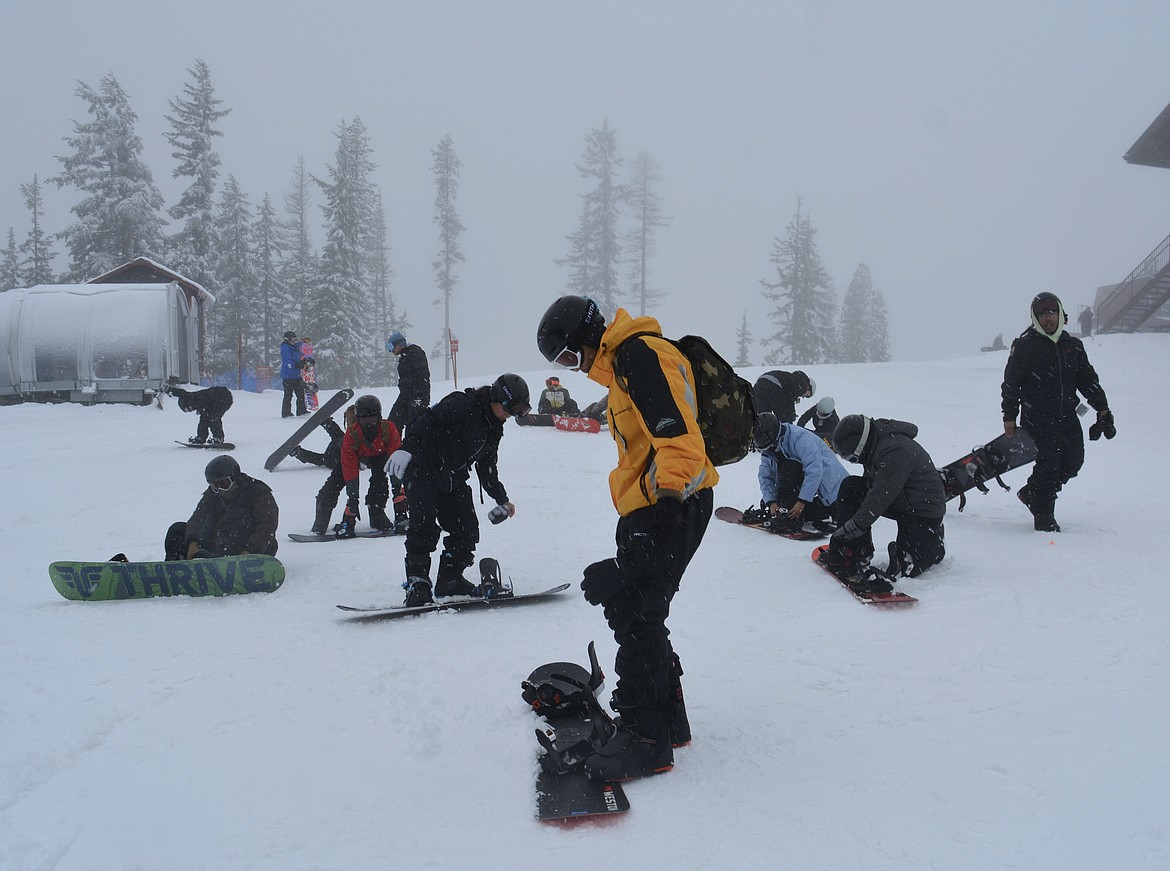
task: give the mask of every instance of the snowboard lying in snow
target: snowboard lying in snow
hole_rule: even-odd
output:
[[[813,524],[804,524],[800,529],[792,530],[771,527],[768,520],[753,521],[744,519],[744,512],[732,507],[723,506],[715,509],[715,518],[734,524],[762,530],[781,537],[796,540],[812,540],[824,538],[831,534],[833,528],[830,523],[823,528],[818,528]]]
[[[601,429],[601,425],[599,421],[593,418],[581,416],[561,415],[531,413],[522,418],[516,418],[517,424],[523,426],[540,426],[553,427],[562,431],[599,433]]]
[[[818,558],[823,551],[827,550],[828,545],[823,545],[813,550],[812,559],[818,566],[833,577],[860,602],[864,604],[887,607],[903,607],[915,604],[917,599],[892,588],[896,579],[886,573],[871,567],[861,574],[850,574],[840,573],[821,563]]]
[[[341,538],[335,533],[330,532],[319,535],[311,533],[288,533],[288,538],[293,541],[302,543],[323,542],[328,542],[340,540],[344,541],[354,539],[383,538],[405,535],[405,529],[402,533],[395,531],[385,531],[371,528],[371,529],[357,531],[355,535]]]
[[[186,441],[180,441],[176,440],[176,443],[186,447],[230,451],[235,449],[236,445],[232,443],[224,442],[216,444],[208,443],[194,443]]]
[[[182,596],[221,596],[273,591],[280,587],[285,577],[284,566],[274,557],[263,555],[244,555],[205,559],[146,562],[84,562],[64,561],[51,563],[48,573],[55,589],[67,600],[94,601]]]

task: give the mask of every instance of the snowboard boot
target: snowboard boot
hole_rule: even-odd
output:
[[[462,576],[462,569],[472,563],[445,550],[440,557],[439,567],[434,591],[435,595],[442,597],[457,596],[480,596],[480,587],[473,584]]]
[[[394,522],[389,519],[384,510],[384,506],[368,506],[369,521],[372,528],[382,531],[394,531],[395,527]]]
[[[193,436],[188,439],[188,443],[194,445],[202,445],[205,443],[205,439],[197,436]]]
[[[209,437],[207,444],[212,445],[218,446],[224,444],[224,439],[220,437]]]
[[[1028,485],[1026,484],[1017,491],[1017,497],[1029,511],[1029,512],[1034,513],[1031,499],[1031,491]]]
[[[1034,529],[1037,531],[1057,533],[1061,532],[1061,528],[1055,519],[1053,513],[1050,512],[1045,514],[1036,514],[1034,520]]]
[[[817,561],[838,577],[847,577],[859,574],[868,566],[874,551],[871,544],[867,549],[857,545],[836,546],[831,544],[820,555]]]
[[[404,607],[415,607],[434,603],[430,582],[424,577],[409,577],[403,586],[406,590]]]
[[[610,739],[585,759],[584,768],[591,779],[606,781],[622,781],[667,772],[673,768],[673,750],[671,746],[669,717],[662,711],[654,708],[635,706],[620,710],[621,724]]]
[[[357,516],[344,511],[341,522],[336,525],[333,530],[338,539],[352,538],[356,536],[356,528]]]

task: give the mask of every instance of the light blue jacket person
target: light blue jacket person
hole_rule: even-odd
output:
[[[803,479],[797,499],[807,505],[819,496],[821,504],[828,507],[836,501],[841,483],[848,475],[847,470],[825,442],[812,431],[791,424],[781,423],[777,436],[770,446],[762,448],[758,477],[763,502],[766,506],[779,501],[778,486],[780,459],[799,461],[804,471]]]

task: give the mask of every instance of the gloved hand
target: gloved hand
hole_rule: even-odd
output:
[[[400,449],[392,453],[387,463],[386,469],[388,474],[397,479],[402,479],[412,459],[412,454],[406,450]]]
[[[630,576],[619,566],[615,557],[589,564],[585,569],[583,580],[580,585],[586,600],[592,605],[604,604],[630,582]]]
[[[1113,439],[1116,435],[1116,431],[1113,414],[1108,408],[1097,413],[1097,422],[1090,426],[1089,433],[1090,440],[1095,441],[1099,439],[1102,434],[1108,439]]]
[[[851,518],[833,533],[830,539],[830,546],[840,547],[845,546],[851,541],[864,535],[865,531],[860,528]]]

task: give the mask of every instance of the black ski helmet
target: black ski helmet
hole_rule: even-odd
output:
[[[493,402],[499,402],[511,414],[516,417],[525,417],[531,410],[529,389],[524,379],[520,376],[513,373],[504,373],[495,380],[489,391],[489,399]]]
[[[382,415],[382,410],[380,400],[375,396],[371,394],[367,394],[359,397],[354,404],[356,418],[370,418],[375,417],[380,419]]]
[[[538,325],[537,338],[538,348],[547,361],[556,362],[559,355],[566,350],[579,352],[584,344],[598,348],[605,326],[605,320],[595,302],[587,297],[568,295],[561,297],[549,306]]]
[[[291,340],[296,338],[296,333],[291,330],[287,330],[283,335],[283,339],[287,341]]]
[[[872,422],[870,418],[859,414],[850,414],[842,418],[835,428],[832,437],[832,445],[835,452],[844,459],[857,462],[864,451],[872,431]]]
[[[232,479],[240,472],[240,467],[236,460],[229,455],[223,454],[212,459],[205,468],[205,480],[209,484],[225,478]]]
[[[753,435],[753,443],[756,449],[762,451],[773,447],[780,433],[780,423],[776,414],[770,411],[764,411],[757,416],[755,429]]]
[[[1036,314],[1042,303],[1047,302],[1056,304],[1059,313],[1063,313],[1064,309],[1060,299],[1054,294],[1050,292],[1040,292],[1031,300],[1031,313]]]

